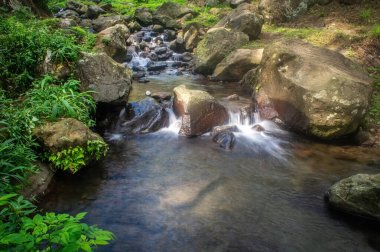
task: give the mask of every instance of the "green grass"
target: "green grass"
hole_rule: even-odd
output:
[[[380,38],[380,24],[375,24],[372,28],[370,32],[371,36],[375,38]]]
[[[363,21],[368,23],[371,22],[371,21],[373,17],[373,10],[370,8],[366,9],[365,9],[361,11],[359,17],[360,15],[360,17]]]

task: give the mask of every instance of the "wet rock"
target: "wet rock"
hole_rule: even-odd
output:
[[[128,24],[128,28],[133,32],[136,32],[141,30],[142,28],[142,26],[137,22],[133,21]]]
[[[289,129],[323,139],[336,139],[355,132],[360,124],[368,109],[372,90],[371,81],[366,73],[362,68],[340,54],[323,48],[319,48],[298,40],[278,42],[264,51],[263,59],[255,87],[259,87],[255,97],[260,111],[274,111],[271,116],[280,118]],[[261,113],[263,119],[272,119],[267,117]]]
[[[81,82],[81,91],[88,90],[95,91],[92,94],[96,102],[103,102],[107,103],[117,101],[128,97],[132,82],[132,72],[122,65],[114,61],[114,60],[104,53],[82,53],[82,57],[78,62],[76,72],[77,77]]]
[[[164,40],[167,41],[171,41],[175,39],[176,37],[176,32],[172,30],[165,30],[164,33]]]
[[[225,56],[235,49],[238,48],[248,42],[249,39],[247,35],[241,32],[231,32],[226,29],[222,28],[213,29],[207,33],[202,41],[200,41],[195,51],[196,60],[195,61],[195,66],[194,70],[199,73],[207,75],[207,74],[212,74],[217,64],[221,62]]]
[[[167,47],[156,47],[154,51],[156,53],[154,54],[161,55],[167,53],[168,49]]]
[[[240,123],[244,124],[245,123],[252,124],[254,121],[253,115],[255,111],[255,107],[252,104],[244,106],[239,109],[240,117]]]
[[[148,36],[145,36],[141,39],[146,42],[151,42],[152,41],[152,37]]]
[[[66,10],[60,11],[55,15],[55,17],[60,18],[75,18],[75,17],[79,18],[79,14],[75,11],[73,10],[69,10],[70,9]]]
[[[153,53],[150,53],[148,56],[149,59],[153,61],[158,61],[158,57],[157,54]]]
[[[224,124],[224,122],[228,120],[228,114],[225,108],[216,101],[216,99],[206,92],[199,90],[188,90],[185,85],[181,85],[174,88],[174,102],[173,107],[177,116],[182,116],[182,122],[180,132],[180,134],[188,137],[201,135],[209,131],[215,126]]]
[[[185,43],[185,49],[189,51],[191,51],[195,48],[196,48],[199,42],[200,41],[204,38],[203,37],[206,33],[205,27],[202,25],[197,23],[193,23],[188,25],[184,28],[184,34],[183,38]]]
[[[161,5],[161,6],[157,8],[156,12],[161,15],[165,15],[170,17],[174,19],[180,18],[186,15],[187,14],[192,13],[190,14],[196,13],[189,8],[183,5],[178,4],[173,2],[166,2]]]
[[[20,191],[20,194],[24,196],[25,198],[30,200],[34,200],[40,196],[44,195],[48,190],[49,185],[51,182],[55,173],[55,169],[54,169],[49,165],[44,163],[38,162],[36,164],[38,169],[37,173],[30,176],[29,177],[25,187]]]
[[[240,132],[240,131],[236,125],[224,125],[220,126],[217,126],[212,129],[211,135],[214,136],[224,131],[236,132]]]
[[[132,78],[134,79],[132,80],[137,80],[142,78],[145,77],[145,71],[140,71],[138,72],[134,72]]]
[[[152,29],[155,33],[156,32],[160,33],[164,31],[164,27],[162,25],[156,24],[154,25],[153,25]]]
[[[193,56],[190,52],[186,52],[182,54],[181,57],[181,61],[185,62],[189,62],[192,61],[193,57]]]
[[[158,59],[158,61],[165,61],[170,59],[173,54],[173,53],[172,51],[168,51],[167,53],[159,55],[157,55]]]
[[[122,129],[123,133],[130,134],[140,134],[152,132],[157,131],[162,128],[168,126],[169,122],[169,116],[164,106],[160,105],[151,97],[149,97],[137,102],[129,103],[127,107],[127,113],[132,119],[127,121],[122,124]]]
[[[152,14],[151,14],[149,9],[147,8],[140,8],[136,10],[134,16],[137,21],[143,26],[148,26],[152,24],[153,18]]]
[[[100,7],[96,5],[92,5],[88,7],[86,14],[85,14],[87,18],[91,19],[95,19],[100,15],[105,13],[105,10],[104,10]]]
[[[84,4],[73,1],[67,1],[66,4],[66,8],[70,10],[72,10],[76,12],[81,15],[86,13],[88,9],[88,6]]]
[[[253,130],[259,132],[264,132],[265,130],[265,128],[259,124],[257,124],[252,127],[250,128]]]
[[[232,52],[216,66],[215,71],[214,69],[213,77],[218,80],[225,81],[237,81],[241,79],[248,71],[256,67],[260,64],[262,57],[263,53],[263,49],[237,49]]]
[[[168,66],[166,62],[149,62],[147,65],[148,72],[149,71],[159,71],[164,69]]]
[[[128,28],[123,24],[118,24],[108,28],[102,31],[97,35],[97,39],[95,47],[97,49],[103,51],[108,55],[121,64],[127,60],[127,50],[128,50],[126,42],[130,34]]]
[[[139,81],[137,82],[142,83],[147,83],[151,81],[147,78],[145,77],[144,77],[137,80]]]
[[[219,21],[214,27],[217,28],[223,27],[231,30],[237,32],[242,32],[248,35],[250,40],[257,39],[261,32],[262,27],[264,23],[264,20],[262,16],[252,11],[254,7],[247,4],[243,4],[236,9],[232,11],[226,16]]]
[[[186,51],[185,44],[183,39],[179,37],[177,37],[177,39],[171,42],[170,45],[170,49],[177,53],[182,53]]]
[[[230,131],[226,130],[218,133],[213,137],[213,141],[219,144],[219,148],[220,147],[226,150],[229,150],[233,148],[235,144],[236,140],[235,134]]]
[[[327,200],[330,205],[339,210],[352,214],[375,219],[380,222],[380,174],[372,175],[362,174],[358,174],[342,180],[332,186],[326,195]]]
[[[239,95],[235,94],[231,95],[225,98],[228,100],[231,101],[236,101],[240,99]]]
[[[92,20],[92,24],[93,28],[96,32],[99,32],[110,27],[114,26],[118,24],[122,24],[127,25],[129,18],[125,16],[119,15],[113,15],[109,16],[101,16],[96,19]]]
[[[172,93],[168,92],[156,92],[152,94],[152,98],[156,99],[158,101],[170,101],[172,96]]]

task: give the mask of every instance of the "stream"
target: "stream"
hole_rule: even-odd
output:
[[[88,212],[85,221],[111,231],[117,236],[116,241],[98,251],[380,251],[380,225],[369,221],[344,215],[330,210],[324,200],[324,194],[332,184],[343,178],[359,173],[378,173],[379,156],[359,147],[334,146],[311,141],[282,130],[272,123],[263,121],[253,115],[254,121],[264,127],[264,132],[252,132],[250,123],[241,121],[235,109],[250,102],[250,98],[235,83],[225,84],[210,82],[201,77],[183,73],[179,76],[175,70],[170,68],[159,75],[149,76],[149,83],[135,83],[129,101],[136,101],[144,98],[146,92],[169,91],[181,84],[185,84],[191,89],[206,90],[230,110],[230,123],[238,125],[240,132],[236,133],[236,144],[232,150],[226,151],[213,142],[209,134],[194,138],[179,137],[177,119],[171,116],[170,126],[154,133],[139,135],[123,135],[111,129],[104,135],[111,147],[106,158],[84,169],[74,176],[59,174],[50,188],[50,192],[41,200],[40,206],[43,210],[69,213]],[[224,98],[235,93],[241,97],[239,101],[229,101]]]

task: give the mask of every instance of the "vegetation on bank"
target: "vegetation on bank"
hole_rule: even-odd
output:
[[[71,76],[65,79],[57,79],[48,75],[41,75],[39,69],[47,52],[51,51],[51,59],[56,64],[74,65],[79,56],[80,51],[91,50],[95,41],[95,36],[78,27],[63,30],[58,28],[57,20],[51,19],[40,20],[31,15],[26,9],[11,15],[7,13],[0,13],[0,43],[2,47],[0,51],[0,183],[0,251],[90,251],[97,246],[108,244],[114,238],[112,233],[81,222],[86,213],[71,216],[66,214],[40,213],[32,203],[16,193],[27,183],[29,176],[37,172],[36,161],[38,156],[44,156],[39,151],[38,144],[32,134],[33,129],[48,121],[54,121],[64,117],[76,118],[89,126],[95,125],[91,115],[95,108],[95,103],[88,92],[79,92],[79,82]],[[73,162],[73,155],[67,155],[57,159],[52,153],[49,158],[58,168],[69,169],[74,163],[77,170],[81,162]],[[99,158],[107,148],[103,143],[94,142],[87,145],[86,152],[90,152]]]

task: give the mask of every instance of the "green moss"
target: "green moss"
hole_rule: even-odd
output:
[[[48,160],[57,168],[65,171],[69,171],[74,174],[87,164],[89,160],[98,160],[104,156],[105,156],[108,150],[108,146],[105,142],[98,140],[93,141],[88,141],[87,146],[83,147],[79,146],[69,148],[56,153],[52,153],[48,156]]]

